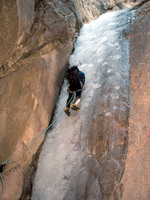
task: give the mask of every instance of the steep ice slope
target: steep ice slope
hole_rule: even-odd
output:
[[[94,109],[93,96],[102,85],[101,77],[102,75],[107,77],[108,85],[113,85],[113,89],[111,89],[111,103],[116,102],[121,94],[123,87],[127,87],[129,80],[129,40],[124,38],[129,30],[132,14],[129,10],[123,10],[121,11],[108,13],[101,16],[96,20],[90,23],[84,25],[77,40],[74,53],[70,58],[70,65],[72,66],[81,62],[79,69],[85,72],[86,78],[85,87],[82,96],[81,105],[80,103],[81,110],[77,113],[73,111],[71,117],[67,117],[64,112],[56,123],[54,128],[48,134],[40,156],[33,191],[32,200],[61,200],[65,199],[72,200],[79,198],[80,194],[77,195],[73,186],[77,184],[78,191],[84,191],[88,177],[88,172],[84,169],[86,168],[85,164],[90,156],[88,149],[87,138],[88,125],[90,121],[94,120],[91,111],[92,106]],[[67,100],[67,84],[65,82],[61,93],[55,118],[57,118],[64,108]],[[98,188],[98,183],[94,183],[93,189],[92,191],[96,193],[94,198],[94,200],[102,198],[100,188]],[[105,117],[109,116],[110,112],[106,111]],[[106,93],[104,96],[98,98],[108,98]],[[125,108],[122,106],[119,112],[122,112]],[[80,175],[80,182],[76,181]],[[114,104],[113,109],[118,109]]]

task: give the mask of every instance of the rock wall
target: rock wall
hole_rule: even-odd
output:
[[[27,60],[25,59],[33,59],[40,56],[39,54],[43,55],[44,54],[49,53],[54,49],[59,48],[59,44],[63,43],[65,44],[69,39],[73,40],[76,33],[78,33],[80,29],[82,22],[76,8],[74,1],[68,2],[43,0],[45,1],[23,1],[25,0],[20,1],[13,2],[15,11],[14,15],[16,15],[15,20],[17,17],[18,21],[10,21],[10,23],[14,25],[13,29],[14,29],[14,37],[15,39],[12,47],[11,56],[3,61],[0,61],[1,66],[0,71],[1,72],[0,77],[3,77],[9,74],[19,68],[22,67]],[[2,8],[9,6],[13,6],[10,4],[6,5],[5,0]],[[7,44],[5,45],[6,49],[5,54],[9,53],[8,52],[8,48]],[[7,17],[5,11],[3,11],[5,18]],[[43,49],[48,43],[49,47]],[[8,26],[8,32],[11,32],[11,30]],[[6,33],[5,29],[4,36]]]
[[[133,200],[137,199],[148,200],[150,199],[150,192],[149,188],[150,176],[150,161],[149,157],[150,147],[150,116],[149,118],[150,110],[150,3],[149,1],[138,9],[136,13],[136,18],[133,27],[133,32],[131,35],[131,52],[130,56],[131,74],[131,91],[132,97],[131,102],[130,117],[129,124],[130,122],[129,131],[129,142],[127,156],[125,166],[125,172],[122,179],[123,189],[123,195],[122,200]]]
[[[118,10],[131,7],[134,6],[142,1],[142,0],[109,0],[110,1],[103,0],[97,1],[99,0],[93,0],[89,1],[85,0],[76,0],[77,4],[77,7],[80,14],[84,23],[86,23],[92,21],[92,20],[97,18],[100,15],[105,12],[110,11]]]
[[[130,45],[130,62],[131,70],[130,74],[131,88],[131,98],[130,100],[123,98],[128,108],[121,116],[120,113],[115,113],[109,116],[109,118],[104,117],[103,112],[103,108],[111,110],[111,104],[109,100],[102,103],[100,98],[99,102],[93,103],[97,114],[92,114],[93,119],[89,131],[89,149],[92,156],[89,166],[89,174],[90,176],[89,181],[86,187],[86,194],[89,199],[90,194],[89,191],[95,191],[95,197],[90,198],[106,200],[110,199],[115,200],[134,200],[136,199],[149,200],[150,196],[149,190],[150,172],[149,166],[150,164],[149,154],[150,148],[150,130],[149,119],[150,89],[150,35],[150,1],[146,1],[136,8],[135,20],[131,28],[131,33],[126,37],[130,37],[131,44]],[[111,126],[111,130],[107,128],[107,124]],[[107,92],[105,89],[103,92]],[[96,99],[100,97],[98,95]],[[97,113],[98,109],[100,113]],[[126,93],[124,89],[124,94]],[[120,99],[118,103],[120,103]]]
[[[1,129],[0,140],[0,161],[1,163],[14,153],[19,150],[46,129],[49,123],[56,104],[68,64],[68,60],[72,50],[74,41],[82,25],[82,21],[76,9],[76,4],[72,1],[68,2],[60,1],[51,1],[45,0],[41,1],[27,0],[10,1],[2,1],[0,6],[1,14],[2,12],[0,23],[2,28],[0,31],[2,46],[3,51],[0,51],[0,63],[1,67],[0,76],[1,77],[0,82],[0,117],[1,121],[0,125]],[[3,174],[4,184],[4,193],[2,199],[9,199],[14,200],[19,199],[22,193],[22,189],[25,175],[32,160],[32,155],[35,154],[44,137],[44,135],[24,158],[18,162],[12,164],[8,164],[6,169]],[[25,153],[26,149],[24,151],[18,154],[11,160],[15,160],[19,158]]]
[[[15,1],[8,1],[2,0],[0,6],[0,11],[1,15],[0,16],[0,28],[1,26],[0,35],[0,66],[8,60],[11,56],[15,47],[18,35],[18,23],[17,7],[16,3],[13,2]]]

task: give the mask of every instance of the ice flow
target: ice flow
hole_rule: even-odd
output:
[[[73,196],[73,192],[71,193],[72,197],[67,197],[70,188],[73,187],[74,181],[79,173],[84,168],[83,161],[89,156],[87,138],[88,122],[92,120],[92,108],[94,108],[93,101],[93,95],[101,88],[102,82],[101,77],[103,73],[106,76],[109,83],[112,83],[113,87],[113,91],[111,91],[111,98],[115,100],[119,97],[120,88],[124,86],[129,78],[129,40],[125,36],[129,30],[132,14],[130,10],[122,10],[122,11],[106,13],[101,16],[96,20],[88,24],[84,24],[77,39],[74,52],[70,57],[70,66],[78,65],[80,60],[79,69],[85,73],[86,78],[84,92],[83,90],[80,106],[81,110],[78,112],[71,111],[72,113],[71,117],[66,116],[64,112],[61,116],[51,131],[47,134],[38,163],[38,167],[33,187],[32,200],[52,200],[75,199]],[[67,96],[67,85],[65,81],[59,100],[55,117],[56,119],[65,107]],[[86,181],[86,173],[83,177],[83,182]],[[106,112],[105,117],[109,116],[110,112]],[[115,105],[113,109],[118,109]]]

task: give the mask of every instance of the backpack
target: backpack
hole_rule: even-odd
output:
[[[79,70],[77,66],[74,66],[72,67],[67,70],[67,74],[66,77],[68,81],[75,80],[78,78],[78,74]]]

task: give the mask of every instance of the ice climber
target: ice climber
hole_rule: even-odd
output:
[[[79,70],[77,66],[74,66],[70,68],[67,71],[66,80],[67,78],[68,84],[68,88],[67,90],[69,94],[69,96],[67,100],[65,111],[65,113],[69,116],[71,115],[70,110],[70,104],[71,104],[71,109],[76,110],[74,111],[78,111],[80,110],[79,107],[79,103],[81,98],[81,94],[85,81],[85,74],[81,71]],[[75,100],[74,100],[72,105],[71,103],[73,99],[74,99],[73,96],[75,93]]]

